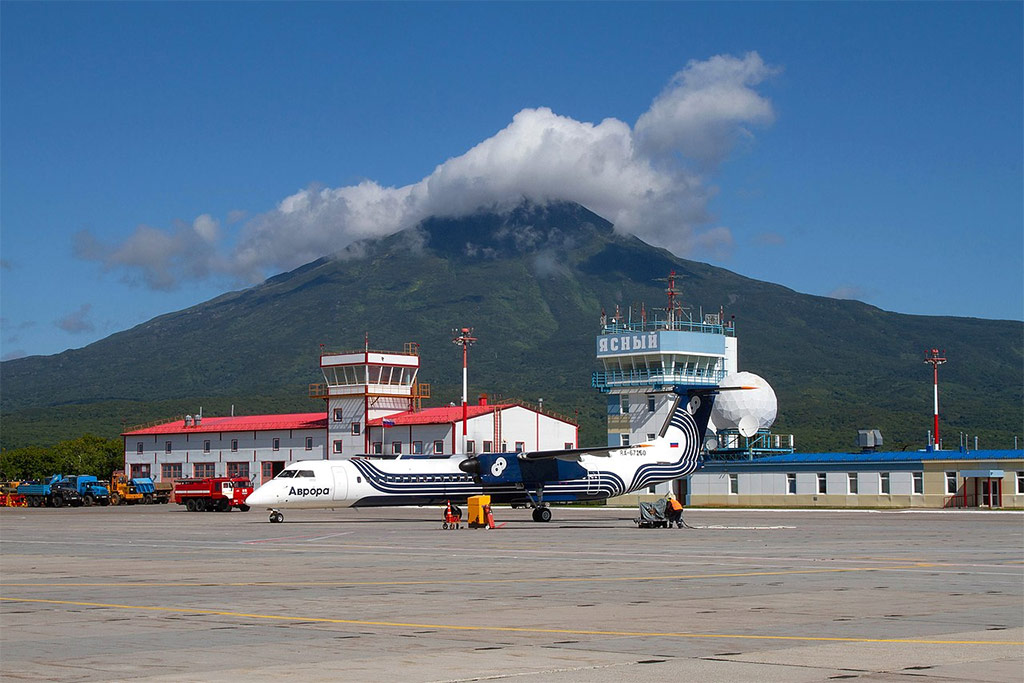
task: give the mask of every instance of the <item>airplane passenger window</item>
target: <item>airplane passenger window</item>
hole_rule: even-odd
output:
[[[282,470],[277,476],[276,478],[291,478],[295,476],[296,472],[295,470]]]

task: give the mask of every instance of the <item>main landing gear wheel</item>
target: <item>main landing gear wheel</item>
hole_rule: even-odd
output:
[[[533,509],[532,517],[535,522],[550,522],[552,515],[550,508],[546,507],[538,507]]]
[[[272,523],[281,523],[284,519],[284,515],[280,512],[276,510],[272,510],[269,517],[269,521]]]

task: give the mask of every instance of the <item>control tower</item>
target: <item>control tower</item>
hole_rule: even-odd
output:
[[[319,363],[326,383],[310,384],[309,396],[327,400],[327,432],[330,457],[370,453],[369,435],[366,427],[367,421],[402,412],[421,409],[423,398],[430,398],[430,385],[417,382],[420,360],[418,344],[406,343],[403,353],[370,350],[368,341],[362,351],[322,352]]]
[[[715,386],[729,374],[737,372],[737,340],[733,323],[725,321],[722,311],[704,315],[700,321],[693,321],[677,303],[676,275],[673,270],[667,279],[668,307],[662,316],[649,316],[643,306],[637,321],[631,313],[624,317],[618,310],[610,319],[602,313],[602,329],[596,340],[596,356],[603,369],[592,374],[592,386],[608,396],[608,446],[623,446],[652,440],[668,416],[673,401],[672,394],[649,393],[667,389],[674,385]]]

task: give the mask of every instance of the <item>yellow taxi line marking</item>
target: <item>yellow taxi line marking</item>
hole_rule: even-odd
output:
[[[755,634],[728,634],[710,633],[613,631],[582,629],[567,629],[528,627],[435,624],[295,616],[258,614],[182,607],[128,605],[119,604],[38,599],[24,599],[0,597],[0,601],[107,608],[130,610],[195,614],[266,620],[402,628],[540,634],[581,635],[628,637],[662,637],[686,639],[734,639],[818,642],[878,643],[928,645],[1004,645],[1023,646],[1024,641],[973,640],[918,639],[810,636],[790,636]]]
[[[868,572],[919,569],[934,566],[926,563],[883,567],[864,567],[830,568],[726,573],[612,577],[575,577],[464,579],[393,580],[387,581],[314,581],[292,582],[259,581],[245,582],[151,582],[39,583],[0,582],[1,587],[199,587],[342,586],[396,586],[494,584],[527,583],[569,583],[684,580],[833,573],[852,572]]]

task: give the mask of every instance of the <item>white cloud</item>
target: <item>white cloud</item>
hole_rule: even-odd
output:
[[[341,188],[307,188],[281,200],[275,209],[245,221],[229,249],[215,219],[204,213],[190,225],[164,230],[141,225],[121,246],[102,246],[88,233],[80,233],[75,242],[79,257],[101,261],[106,269],[124,269],[153,289],[170,289],[184,278],[224,274],[250,281],[338,252],[359,239],[386,235],[414,226],[429,216],[461,216],[483,207],[513,206],[525,199],[538,203],[553,200],[575,201],[613,222],[617,229],[686,256],[694,251],[720,255],[732,247],[732,235],[726,226],[709,227],[708,203],[714,192],[704,176],[727,156],[737,140],[750,136],[746,126],[772,123],[773,105],[753,88],[775,73],[755,52],[742,57],[718,56],[702,62],[692,61],[674,77],[634,126],[610,117],[598,123],[576,121],[544,107],[519,111],[506,128],[460,155],[447,160],[421,181],[402,187],[384,187],[370,180]],[[239,217],[234,211],[227,219],[229,225]]]
[[[91,332],[95,331],[95,325],[89,318],[91,310],[91,304],[85,303],[79,309],[55,321],[55,325],[60,329],[73,334]]]

